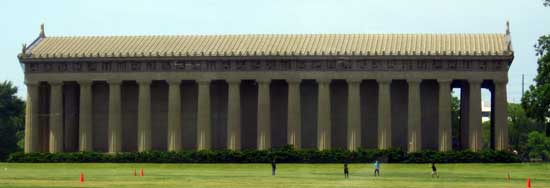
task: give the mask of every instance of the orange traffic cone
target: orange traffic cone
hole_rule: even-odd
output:
[[[527,178],[526,188],[527,186],[527,188],[531,188],[531,183],[530,178]]]
[[[80,183],[83,183],[84,181],[84,175],[81,171],[80,176]]]
[[[135,168],[134,171],[134,176],[137,176],[137,172]]]
[[[140,171],[140,176],[144,176],[144,172],[142,167]]]

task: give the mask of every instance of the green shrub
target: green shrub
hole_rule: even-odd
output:
[[[489,150],[484,150],[480,152],[464,151],[455,151],[441,152],[428,150],[414,153],[407,153],[398,149],[379,150],[377,149],[359,149],[356,151],[350,151],[343,149],[324,150],[320,151],[313,149],[307,149],[295,150],[291,145],[278,148],[274,148],[269,150],[245,150],[241,151],[221,150],[203,150],[199,151],[191,150],[185,150],[174,152],[156,151],[134,152],[124,152],[113,154],[94,152],[52,153],[30,153],[26,154],[21,152],[14,153],[9,156],[7,162],[48,163],[65,162],[65,163],[88,162],[97,162],[130,163],[136,162],[147,163],[267,163],[274,159],[280,163],[363,163],[372,162],[376,160],[383,162],[396,163],[428,163],[432,162],[443,163],[459,163],[482,162],[486,163],[497,162],[503,163],[514,162],[520,162],[519,157],[509,152]]]

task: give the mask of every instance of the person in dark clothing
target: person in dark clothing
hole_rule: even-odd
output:
[[[432,179],[435,175],[438,179],[439,177],[439,176],[437,172],[437,169],[434,162],[432,162]]]
[[[347,162],[345,163],[344,164],[344,174],[346,179],[350,178],[349,177],[349,173],[348,164]]]
[[[273,159],[271,164],[272,166],[272,176],[275,176],[276,170],[276,163],[275,159]]]

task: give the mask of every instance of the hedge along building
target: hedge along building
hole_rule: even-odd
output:
[[[346,148],[353,150],[360,147],[375,148],[401,148],[411,152],[426,149],[446,151],[455,148],[478,150],[482,147],[481,106],[481,88],[488,88],[491,92],[492,106],[491,147],[500,150],[508,149],[506,98],[507,71],[513,60],[509,31],[504,34],[375,34],[227,35],[46,37],[42,26],[41,35],[18,56],[23,66],[28,93],[25,132],[25,152],[101,151],[106,152],[195,149],[264,149],[289,144],[299,148]],[[451,123],[451,88],[461,88],[461,128],[453,130]],[[452,135],[460,135],[455,140]]]

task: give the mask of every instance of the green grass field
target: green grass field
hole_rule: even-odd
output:
[[[518,188],[525,187],[526,178],[530,176],[533,187],[550,187],[550,164],[438,164],[439,179],[431,178],[430,164],[382,164],[381,171],[381,177],[372,177],[372,164],[350,164],[350,179],[344,179],[342,164],[279,164],[276,177],[271,176],[271,164],[102,164],[98,163],[90,164],[22,164],[0,163],[0,187],[133,187],[211,187],[215,188],[238,187],[285,187],[396,187],[414,187],[423,188],[442,187],[493,188],[511,187]],[[85,183],[79,183],[79,175],[82,171],[85,175]],[[145,177],[139,177],[139,168],[144,168]],[[511,172],[512,180],[507,183],[506,178],[508,172]],[[138,176],[134,177],[134,169],[138,170]]]

